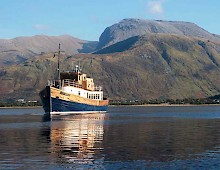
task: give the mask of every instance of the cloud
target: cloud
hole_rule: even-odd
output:
[[[99,17],[95,15],[91,15],[90,18],[92,21],[99,21]]]
[[[89,17],[90,21],[91,21],[95,23],[100,23],[100,18],[99,17],[95,15],[92,15]]]
[[[38,25],[34,25],[33,28],[36,30],[41,31],[45,31],[49,30],[49,26],[45,25],[37,24]]]
[[[153,0],[149,2],[148,3],[148,12],[155,15],[162,15],[164,13],[163,6],[162,7],[164,0]]]

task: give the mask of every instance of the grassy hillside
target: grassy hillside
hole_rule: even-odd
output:
[[[72,69],[74,64],[81,63],[84,72],[90,73],[95,79],[96,84],[104,85],[105,94],[111,99],[157,99],[170,98],[174,99],[189,98],[198,98],[216,95],[220,93],[220,44],[215,43],[203,39],[186,37],[177,35],[155,34],[148,35],[137,37],[130,47],[124,51],[114,53],[114,48],[120,51],[121,42],[118,47],[116,43],[111,49],[109,54],[78,54],[74,56],[62,57],[62,69],[67,70]],[[46,84],[48,79],[53,78],[56,67],[56,58],[53,58],[53,54],[44,54],[28,60],[25,63],[0,70],[0,93],[1,99],[16,98],[38,99],[38,93]]]

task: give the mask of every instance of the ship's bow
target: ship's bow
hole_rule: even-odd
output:
[[[51,89],[50,86],[47,86],[39,93],[41,100],[45,113],[50,115],[51,109],[51,92],[50,94]]]

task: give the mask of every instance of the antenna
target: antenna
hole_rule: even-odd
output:
[[[91,57],[90,66],[91,71],[91,75],[93,75],[93,57]]]
[[[80,60],[79,62],[79,69],[80,73],[82,70],[80,64]]]
[[[57,63],[57,70],[58,74],[57,79],[60,80],[60,62],[61,52],[65,53],[65,51],[61,51],[61,45],[59,42],[59,45],[58,52],[56,52],[54,53],[54,57],[58,56]]]
[[[72,68],[74,71],[74,62],[72,60]]]
[[[80,70],[82,71],[84,66],[85,65],[81,66]]]
[[[58,81],[60,81],[60,51],[61,53],[60,48],[60,42],[59,44],[58,57],[58,65],[57,69],[58,73]]]
[[[61,52],[60,48],[61,44],[59,42],[59,46],[58,53],[56,53],[58,52],[54,53],[54,58],[56,55],[57,54],[58,54],[58,58],[57,61],[58,59],[57,66],[57,70],[58,74],[57,77],[59,89],[61,84],[60,77],[60,56]]]
[[[90,65],[92,68],[93,62],[93,57],[91,57]]]

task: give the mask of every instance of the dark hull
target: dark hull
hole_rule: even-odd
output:
[[[96,112],[106,111],[108,107],[109,106],[96,106],[80,103],[68,101],[63,100],[54,98],[52,98],[52,112],[87,112],[92,111],[90,112],[98,111]]]
[[[63,100],[58,98],[55,98],[51,97],[51,89],[48,85],[45,89],[40,92],[40,95],[44,110],[45,110],[45,113],[52,114],[57,114],[74,113],[93,112],[106,112],[108,107],[108,105],[101,106],[85,104],[72,101]]]
[[[45,113],[50,113],[52,109],[51,110],[52,106],[51,102],[51,98],[50,91],[51,93],[50,86],[46,86],[46,88],[41,91],[39,95],[40,95],[41,100]]]

